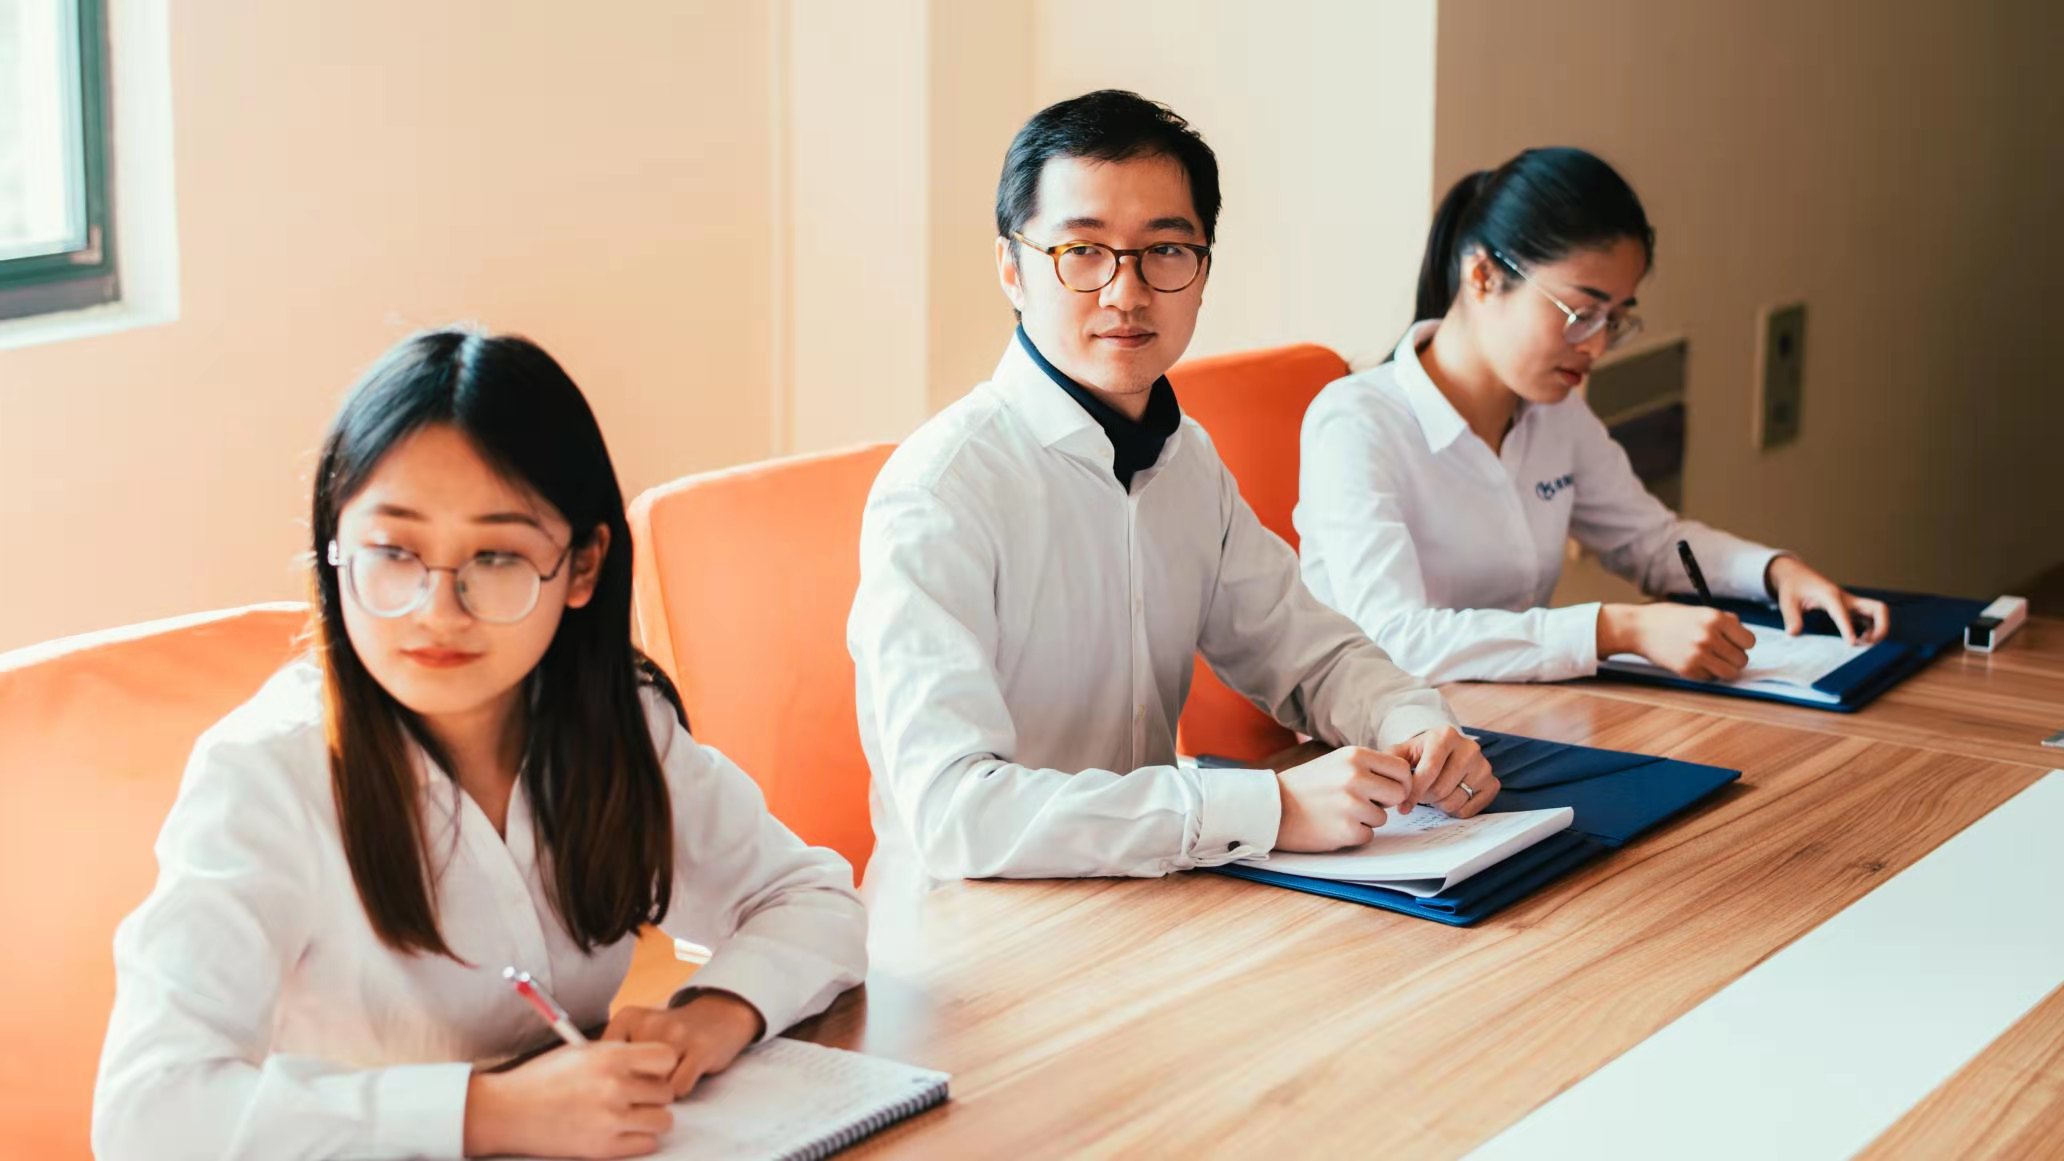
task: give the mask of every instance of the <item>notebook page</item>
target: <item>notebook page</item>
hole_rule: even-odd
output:
[[[1745,682],[1765,682],[1810,686],[1860,656],[1870,648],[1866,645],[1847,645],[1840,636],[1814,635],[1789,636],[1783,629],[1757,625],[1749,626],[1757,641],[1749,654],[1749,663],[1739,680]]]
[[[1829,701],[1840,700],[1835,696],[1812,689],[1813,684],[1864,654],[1871,646],[1846,644],[1839,636],[1813,635],[1790,636],[1780,627],[1746,625],[1755,638],[1746,669],[1737,680],[1712,684],[1780,692],[1788,696]],[[1668,671],[1637,654],[1614,654],[1601,664],[1604,669],[1669,675]]]
[[[676,1161],[740,1161],[829,1155],[822,1149],[810,1149],[877,1120],[876,1129],[945,1099],[948,1076],[943,1073],[791,1039],[777,1038],[744,1053],[726,1072],[702,1080],[690,1096],[672,1106],[676,1122],[653,1157]],[[848,1133],[847,1145],[860,1138],[856,1133]]]
[[[1385,826],[1373,832],[1367,844],[1342,851],[1319,854],[1281,852],[1241,861],[1267,870],[1331,880],[1382,885],[1422,897],[1432,895],[1490,864],[1570,825],[1575,813],[1567,807],[1540,810],[1482,814],[1468,819],[1453,818],[1430,806],[1422,805],[1407,814],[1390,811]]]

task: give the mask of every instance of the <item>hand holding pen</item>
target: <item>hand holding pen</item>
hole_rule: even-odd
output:
[[[1694,607],[1668,601],[1637,605],[1603,604],[1598,615],[1597,640],[1599,659],[1618,654],[1635,654],[1682,677],[1695,680],[1730,681],[1739,677],[1748,663],[1748,654],[1755,641],[1753,634],[1731,613],[1712,607],[1713,595],[1688,541],[1678,541],[1679,561],[1702,603]]]
[[[507,1154],[589,1158],[631,1157],[652,1153],[673,1122],[671,1076],[679,1056],[669,1045],[654,1043],[590,1043],[567,1013],[530,974],[510,966],[503,974],[522,1001],[569,1046],[545,1053],[509,1071],[499,1073],[476,1071],[469,1080],[464,1123],[464,1150],[467,1157]]]

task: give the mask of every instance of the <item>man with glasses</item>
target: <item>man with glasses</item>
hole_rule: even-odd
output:
[[[1258,523],[1201,427],[1185,418],[1165,375],[1189,343],[1208,280],[1219,197],[1215,157],[1181,117],[1134,94],[1105,90],[1040,111],[1011,142],[998,189],[996,259],[1000,283],[1021,321],[993,377],[920,428],[891,458],[868,497],[861,539],[861,580],[849,623],[862,741],[872,768],[876,851],[869,888],[909,877],[1156,875],[1283,850],[1330,850],[1364,843],[1393,810],[1428,803],[1459,816],[1480,812],[1498,791],[1497,779],[1434,691],[1402,673],[1346,619],[1320,605],[1300,584],[1294,553]],[[1285,773],[1178,765],[1173,738],[1198,650],[1227,682],[1290,727],[1339,748]]]

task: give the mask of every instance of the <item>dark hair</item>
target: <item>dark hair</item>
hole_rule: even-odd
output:
[[[1187,121],[1165,106],[1127,90],[1100,90],[1047,106],[1032,117],[1016,134],[1007,150],[997,188],[995,211],[997,235],[1007,239],[1037,213],[1037,187],[1046,162],[1059,156],[1115,162],[1154,154],[1169,156],[1183,167],[1206,244],[1213,242],[1221,201],[1217,164],[1213,151]]]
[[[1435,215],[1419,277],[1414,319],[1444,317],[1458,293],[1461,259],[1479,247],[1528,266],[1556,261],[1574,250],[1605,246],[1623,237],[1640,241],[1647,261],[1653,264],[1655,234],[1634,191],[1608,163],[1581,148],[1557,147],[1526,150],[1494,170],[1479,171],[1459,180],[1443,199]]]
[[[445,756],[417,717],[396,701],[367,671],[345,632],[338,570],[323,563],[343,508],[392,449],[427,426],[447,425],[464,435],[496,470],[548,502],[573,528],[573,550],[593,544],[597,526],[608,528],[609,541],[590,602],[567,612],[529,681],[521,778],[552,868],[552,899],[561,919],[584,952],[617,941],[666,912],[673,882],[672,819],[666,782],[643,709],[640,683],[656,684],[679,712],[678,695],[631,644],[632,547],[619,484],[595,418],[577,386],[548,354],[526,339],[447,329],[415,335],[388,352],[350,391],[325,438],[315,479],[312,521],[318,656],[324,669],[325,713],[333,793],[348,865],[374,932],[394,949],[454,956],[439,930],[410,739],[447,768]]]

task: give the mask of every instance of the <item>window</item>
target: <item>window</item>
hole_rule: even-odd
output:
[[[114,301],[117,289],[109,211],[103,0],[0,0],[0,319],[72,309]]]

